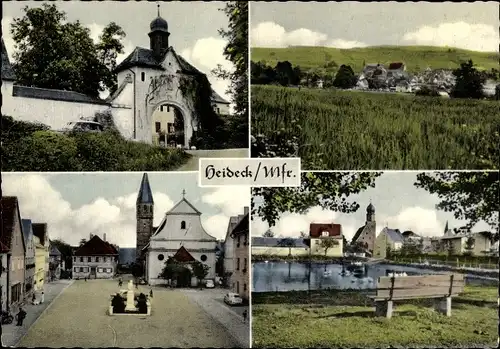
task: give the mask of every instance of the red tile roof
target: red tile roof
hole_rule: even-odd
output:
[[[313,238],[318,238],[322,236],[322,232],[326,231],[328,232],[330,237],[340,237],[342,236],[341,231],[341,225],[339,224],[325,224],[311,223],[310,226],[310,237]]]
[[[17,197],[11,196],[2,196],[0,205],[1,205],[2,224],[1,231],[1,235],[0,242],[4,244],[9,251],[11,247],[12,236],[13,230],[14,229],[15,215],[19,213],[18,201]],[[20,220],[18,224],[21,224]]]
[[[108,255],[116,255],[118,254],[116,250],[112,245],[108,243],[103,241],[98,235],[94,235],[91,239],[77,249],[74,254],[76,256],[85,256]]]
[[[249,214],[247,213],[237,224],[233,229],[231,233],[231,237],[234,237],[240,235],[248,234],[249,232]]]
[[[195,260],[195,258],[186,250],[184,246],[181,246],[172,258],[179,262],[194,262]]]
[[[40,239],[40,243],[45,246],[45,244],[47,241],[48,240],[47,235],[47,223],[33,223],[32,226],[33,234],[39,238]]]

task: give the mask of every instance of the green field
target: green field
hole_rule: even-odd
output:
[[[403,170],[446,169],[498,169],[500,135],[500,114],[498,101],[453,99],[397,94],[331,90],[285,88],[276,86],[252,86],[251,108],[252,112],[252,134],[276,137],[275,131],[280,130],[280,137],[298,136],[299,155],[303,160],[303,170],[378,170],[382,169]]]
[[[434,69],[453,69],[459,67],[460,63],[471,59],[478,68],[488,70],[492,68],[499,69],[498,62],[499,56],[497,52],[478,52],[446,47],[414,46],[389,46],[343,49],[324,47],[316,47],[298,46],[300,47],[276,48],[251,48],[251,60],[255,62],[264,61],[269,65],[274,66],[280,61],[288,61],[294,66],[298,65],[303,69],[326,68],[326,70],[337,70],[336,66],[344,64],[349,65],[357,72],[362,70],[363,64],[376,63],[387,64],[393,62],[404,62],[409,72],[417,72],[430,67]]]
[[[283,348],[291,347],[307,348],[386,347],[390,346],[401,347],[458,347],[462,348],[473,347],[496,347],[498,324],[498,310],[497,305],[498,287],[478,287],[466,286],[464,293],[452,301],[452,316],[448,317],[435,313],[432,307],[433,300],[413,300],[400,303],[396,302],[395,311],[392,319],[374,317],[374,308],[367,297],[361,291],[315,291],[308,292],[252,293],[252,328],[253,348],[276,347]]]

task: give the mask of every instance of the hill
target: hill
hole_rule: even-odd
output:
[[[447,47],[417,46],[380,46],[346,49],[326,47],[295,46],[286,48],[251,48],[251,59],[255,62],[264,61],[269,65],[273,66],[279,61],[290,61],[293,66],[297,65],[304,69],[322,68],[327,71],[336,71],[338,66],[345,64],[349,65],[356,71],[362,71],[363,64],[376,63],[387,64],[391,62],[404,62],[409,72],[417,72],[430,67],[434,69],[453,69],[458,67],[461,62],[472,59],[477,68],[483,70],[498,69],[499,54],[495,52],[479,52]]]

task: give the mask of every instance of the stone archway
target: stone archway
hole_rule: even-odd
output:
[[[145,100],[145,114],[146,114],[144,126],[145,139],[149,139],[151,144],[153,137],[153,113],[162,105],[168,105],[177,109],[182,116],[184,123],[184,145],[188,146],[194,131],[196,131],[196,126],[191,109],[188,105],[189,102],[185,100],[178,86],[178,83],[176,75],[164,75],[166,74],[155,77],[152,78],[149,87]]]

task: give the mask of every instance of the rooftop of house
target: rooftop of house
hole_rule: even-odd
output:
[[[41,244],[45,246],[46,242],[48,242],[47,229],[47,223],[32,223],[32,226],[33,234],[39,238]]]
[[[401,230],[397,229],[385,228],[385,231],[388,237],[394,242],[403,242],[403,236],[400,231]]]
[[[32,226],[32,221],[29,219],[22,219],[22,227],[25,240],[28,241],[29,237],[33,235]]]
[[[243,218],[239,220],[239,221],[233,229],[232,233],[231,234],[232,237],[247,234],[248,236],[249,230],[249,214],[247,213]]]
[[[309,234],[311,238],[319,238],[323,236],[323,232],[327,232],[329,237],[341,237],[342,235],[342,229],[340,224],[326,223],[311,223],[310,225]]]
[[[144,173],[141,182],[140,188],[137,199],[137,204],[141,203],[144,204],[154,204],[154,202],[153,197],[148,178],[147,173]]]
[[[59,250],[55,245],[51,245],[50,252],[49,251],[49,256],[61,256],[62,254]]]
[[[108,102],[98,98],[94,98],[81,93],[67,90],[50,89],[17,85],[13,85],[13,96],[31,98],[60,101],[93,104],[110,105]]]
[[[136,47],[115,69],[117,73],[133,67],[139,67],[160,70],[164,70],[160,62],[156,60],[152,50],[140,47]],[[170,52],[175,56],[181,68],[181,73],[189,75],[206,75],[199,70],[182,57],[176,53],[173,47],[169,47],[166,53]],[[212,90],[212,101],[217,103],[226,104],[230,104],[216,92]]]
[[[5,246],[6,248],[10,250],[11,246],[13,232],[14,228],[15,216],[19,214],[18,199],[14,196],[2,196],[0,204],[2,212],[2,232],[0,240]]]
[[[98,235],[94,235],[91,239],[77,249],[74,254],[76,256],[89,256],[112,255],[118,255],[118,251],[114,247],[114,246],[107,242],[101,239]]]
[[[388,69],[391,70],[395,70],[404,68],[404,63],[400,62],[393,62],[395,63],[390,63]]]
[[[304,238],[281,238],[259,237],[252,237],[251,246],[256,247],[291,247],[308,248],[309,246]]]

